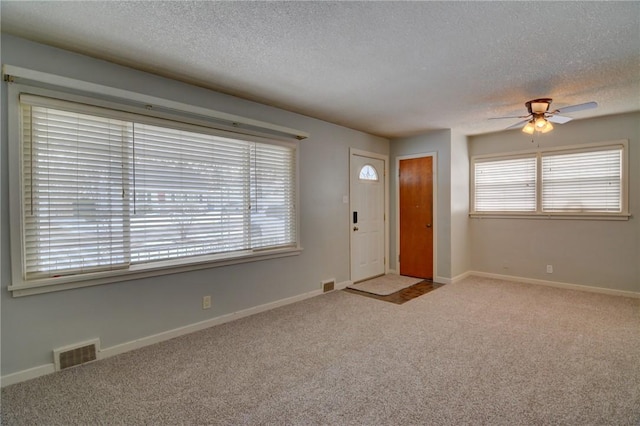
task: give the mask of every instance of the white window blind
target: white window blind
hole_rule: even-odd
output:
[[[536,157],[532,157],[475,162],[474,183],[474,207],[476,212],[535,212],[536,208]]]
[[[250,248],[247,229],[249,224],[250,142],[228,140],[214,136],[136,123],[134,145],[134,205],[131,223],[132,262],[136,263],[215,253],[224,253]]]
[[[289,177],[296,174],[296,165],[295,158],[286,147],[262,144],[255,146],[254,155],[254,163],[252,180],[251,221],[251,229],[252,247],[255,249],[290,245],[297,240],[296,229],[295,193],[296,195],[295,181]]]
[[[85,106],[25,95],[21,100],[22,122],[22,169],[23,263],[25,280],[127,268],[135,264],[153,266],[154,262],[183,259],[186,265],[195,257],[210,255],[220,256],[297,245],[296,184],[296,147],[217,136],[189,125],[155,125],[144,119],[139,122],[131,114],[97,108],[87,108],[92,114],[79,113]]]
[[[546,153],[542,155],[542,211],[585,212],[622,212],[622,146],[595,151],[589,152],[559,153]]]
[[[23,219],[24,273],[27,278],[49,277],[64,274],[88,272],[125,267],[129,261],[126,245],[128,212],[123,193],[126,182],[126,164],[122,158],[131,138],[131,126],[121,121],[28,105],[23,105],[23,190],[24,210]]]

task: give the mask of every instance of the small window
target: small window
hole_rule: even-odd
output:
[[[372,181],[378,181],[379,179],[378,174],[376,170],[372,165],[368,164],[365,164],[361,169],[359,175],[359,179],[361,180]]]
[[[505,159],[479,162],[475,163],[475,212],[535,212],[536,208],[536,157],[532,156],[527,158]]]

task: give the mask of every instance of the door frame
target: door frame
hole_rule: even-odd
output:
[[[433,242],[432,246],[433,268],[433,279],[435,282],[437,275],[437,256],[438,224],[438,169],[437,152],[429,152],[425,153],[415,154],[410,155],[398,156],[395,159],[396,174],[395,177],[395,191],[396,197],[395,202],[395,220],[396,234],[395,236],[397,273],[399,274],[400,268],[400,261],[399,257],[400,247],[400,214],[399,185],[400,161],[418,158],[432,157],[432,171],[433,225]]]
[[[384,154],[375,153],[354,148],[349,148],[349,199],[347,221],[347,229],[349,241],[349,279],[353,283],[353,271],[351,270],[352,256],[351,231],[352,214],[351,197],[351,180],[353,176],[353,171],[351,168],[351,160],[354,155],[378,159],[383,161],[384,165],[384,184],[383,188],[384,196],[384,240],[383,244],[384,248],[384,270],[385,274],[389,273],[389,266],[390,262],[389,255],[389,171],[389,156]]]

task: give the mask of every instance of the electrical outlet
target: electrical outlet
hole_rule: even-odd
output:
[[[550,274],[553,273],[553,265],[547,265],[546,268],[546,272]]]
[[[211,296],[209,295],[205,295],[207,296],[203,296],[202,303],[202,309],[210,309],[211,307]]]

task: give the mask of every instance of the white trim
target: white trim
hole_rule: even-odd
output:
[[[395,208],[396,212],[395,220],[396,232],[396,256],[399,257],[400,249],[400,211],[399,188],[399,164],[401,160],[405,160],[419,158],[432,157],[432,189],[433,229],[433,245],[432,249],[433,277],[434,282],[447,284],[448,278],[438,276],[438,271],[437,262],[438,258],[437,254],[438,230],[439,226],[438,221],[438,153],[435,151],[423,153],[399,156],[395,158],[396,164],[395,188],[396,200],[396,204]],[[398,257],[396,261],[398,271],[400,271],[400,262]]]
[[[469,271],[468,271],[454,277],[450,279],[451,283],[456,283],[461,281],[465,279],[470,276],[471,276],[471,272]]]
[[[353,284],[354,283],[350,280],[348,280],[336,284],[335,287],[336,290],[340,290],[344,289]]]
[[[98,272],[90,274],[63,277],[66,282],[55,283],[56,278],[46,279],[28,284],[10,285],[6,288],[11,292],[13,297],[19,297],[65,290],[112,283],[147,278],[157,276],[205,269],[258,261],[298,255],[304,250],[300,247],[296,247],[274,251],[255,252],[250,255],[245,255],[234,258],[229,257],[217,259],[211,256],[205,256],[191,264],[159,266],[144,270],[127,269],[127,270]]]
[[[39,377],[51,374],[56,372],[54,362],[42,365],[2,376],[0,379],[0,386],[4,387],[22,382],[33,379]]]
[[[389,210],[389,177],[389,156],[385,154],[376,153],[353,148],[349,148],[349,190],[351,190],[351,160],[353,155],[378,159],[383,161],[384,165],[384,238],[385,262],[384,269],[385,273],[388,273],[390,264],[389,249],[389,223],[390,219]],[[350,252],[349,265],[351,269],[351,233],[350,229],[351,223],[351,193],[349,196],[349,201],[348,228],[349,232]],[[350,276],[352,279],[351,270],[350,270]]]
[[[310,137],[309,133],[286,127],[210,109],[138,93],[56,75],[9,65],[3,65],[2,70],[5,80],[12,82],[31,82],[42,83],[66,89],[85,92],[106,97],[138,102],[147,108],[157,106],[176,111],[181,111],[226,122],[234,127],[241,125],[274,131],[294,137],[299,140]]]
[[[640,292],[636,292],[598,287],[551,281],[514,276],[476,271],[469,271],[467,276],[473,276],[513,281],[522,283],[546,286],[567,289],[590,292],[618,296],[636,298],[640,298]]]
[[[97,354],[97,359],[100,360],[178,337],[260,313],[318,296],[323,294],[322,290],[314,290],[299,295],[286,298],[220,316],[137,339],[102,349]],[[1,377],[0,381],[2,387],[14,384],[56,372],[54,363],[50,363],[9,374]],[[347,281],[336,284],[336,289],[346,288],[352,282]]]

